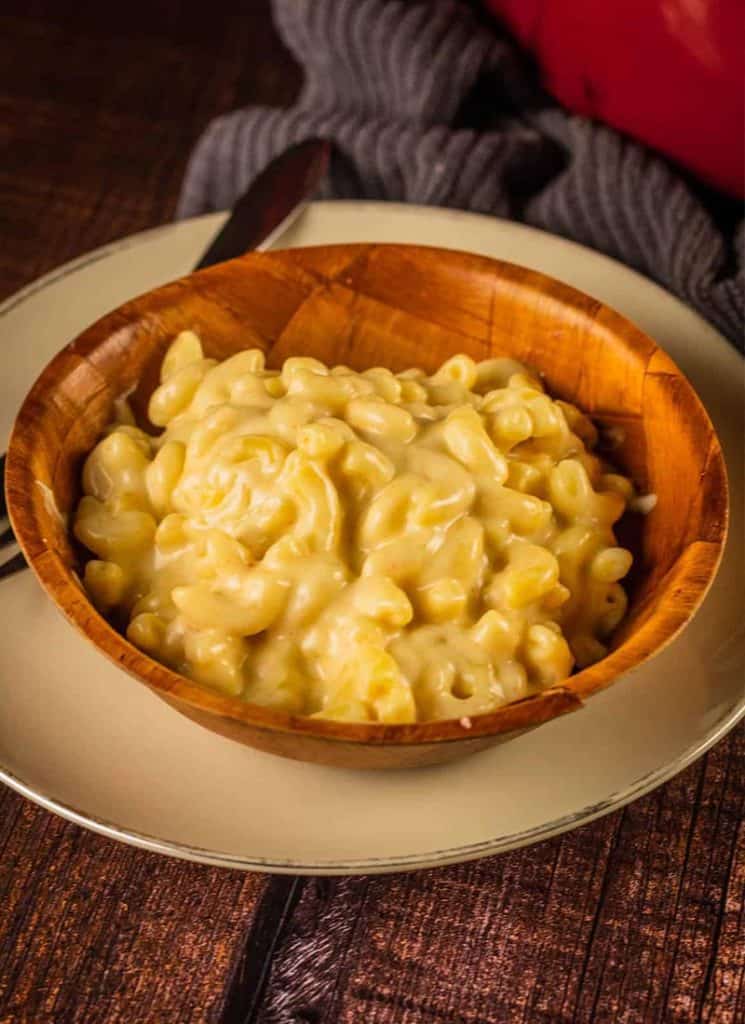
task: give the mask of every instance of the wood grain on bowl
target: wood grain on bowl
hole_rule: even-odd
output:
[[[666,646],[693,615],[716,573],[727,529],[727,482],[722,452],[708,416],[688,381],[651,339],[614,311],[564,284],[524,268],[468,254],[415,246],[343,245],[250,255],[203,271],[132,300],[96,323],[63,350],[42,372],[19,413],[9,447],[6,484],[11,519],[22,548],[43,585],[67,616],[100,650],[181,711],[216,732],[267,751],[304,760],[362,768],[429,764],[456,758],[582,706],[582,700]],[[614,460],[658,501],[639,529],[638,563],[627,616],[606,658],[545,692],[472,719],[395,726],[361,725],[294,717],[210,692],[145,656],[116,631],[91,607],[77,576],[81,554],[67,532],[67,521],[78,499],[81,463],[111,416],[114,399],[134,389],[134,407],[142,416],[167,344],[184,328],[200,334],[207,355],[222,358],[246,347],[260,347],[275,368],[289,355],[304,354],[359,369],[382,364],[396,371],[415,365],[431,371],[458,350],[477,358],[506,354],[540,369],[552,394],[576,403],[600,423],[620,428]]]

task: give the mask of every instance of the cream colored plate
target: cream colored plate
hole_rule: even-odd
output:
[[[64,623],[29,572],[0,584],[0,778],[30,799],[89,828],[139,846],[202,862],[264,871],[335,874],[381,872],[460,861],[536,841],[591,820],[647,792],[683,768],[726,733],[744,712],[743,541],[743,362],[734,349],[680,302],[632,271],[577,245],[516,224],[464,213],[381,203],[315,203],[277,245],[365,241],[416,242],[469,250],[522,263],[561,278],[621,310],[651,334],[691,378],[712,415],[727,453],[732,489],[733,518],[723,567],[702,610],[681,638],[657,658],[591,700],[585,709],[455,765],[397,773],[355,773],[285,761],[220,739],[169,709],[139,683],[118,671]],[[55,351],[101,314],[135,295],[186,272],[221,223],[219,214],[133,236],[62,267],[9,300],[0,310],[3,363],[0,408],[0,442],[6,438],[14,411],[38,372]]]

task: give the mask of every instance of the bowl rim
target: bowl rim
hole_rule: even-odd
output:
[[[354,746],[401,747],[448,743],[530,728],[583,706],[583,698],[610,684],[665,649],[691,621],[710,589],[722,559],[729,526],[729,491],[726,464],[717,433],[696,391],[679,368],[655,341],[620,313],[586,293],[541,272],[511,262],[437,246],[396,243],[358,243],[252,252],[236,259],[185,276],[145,292],[104,315],[55,354],[38,375],[16,415],[6,455],[5,488],[9,521],[27,562],[54,604],[88,641],[115,664],[171,702],[268,733],[294,734]],[[98,334],[100,344],[122,327],[123,319],[131,311],[141,318],[146,302],[155,302],[172,291],[175,295],[197,276],[202,280],[226,267],[248,269],[253,261],[290,259],[296,265],[298,252],[357,248],[361,250],[391,249],[432,252],[515,279],[541,294],[549,285],[553,300],[583,313],[589,298],[608,316],[604,324],[632,351],[636,342],[642,342],[665,360],[665,374],[675,376],[710,433],[721,486],[718,515],[708,539],[691,541],[683,552],[696,548],[700,556],[693,565],[682,567],[680,582],[688,582],[692,596],[683,609],[668,608],[660,627],[660,617],[655,620],[654,639],[643,625],[600,661],[576,673],[560,683],[490,712],[440,720],[402,724],[355,723],[290,714],[218,693],[170,669],[135,647],[95,609],[74,569],[67,567],[45,538],[43,528],[33,510],[35,505],[22,497],[46,485],[34,478],[28,455],[39,429],[39,399],[51,389],[70,354],[81,355],[74,347],[83,336]]]

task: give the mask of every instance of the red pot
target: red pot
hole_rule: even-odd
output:
[[[667,154],[708,182],[736,196],[745,196],[745,74],[744,70],[745,10],[742,0],[484,0],[537,59],[546,89],[563,105],[580,114],[601,120]]]

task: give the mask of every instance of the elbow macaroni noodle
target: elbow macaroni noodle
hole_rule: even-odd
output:
[[[74,533],[96,557],[86,564],[84,585],[98,608],[126,626],[127,636],[137,647],[210,688],[291,713],[353,721],[398,723],[482,714],[551,685],[606,654],[606,641],[624,615],[627,599],[619,581],[630,569],[631,554],[617,545],[612,528],[634,496],[633,486],[592,452],[598,436],[592,422],[573,405],[550,399],[536,375],[506,357],[476,363],[464,354],[452,357],[431,377],[416,368],[396,375],[380,367],[357,373],[341,365],[330,369],[313,358],[289,357],[280,371],[266,369],[260,350],[243,351],[220,363],[204,357],[199,337],[187,330],[170,345],[149,408],[150,419],[164,431],[156,438],[137,428],[124,403],[86,462]]]

